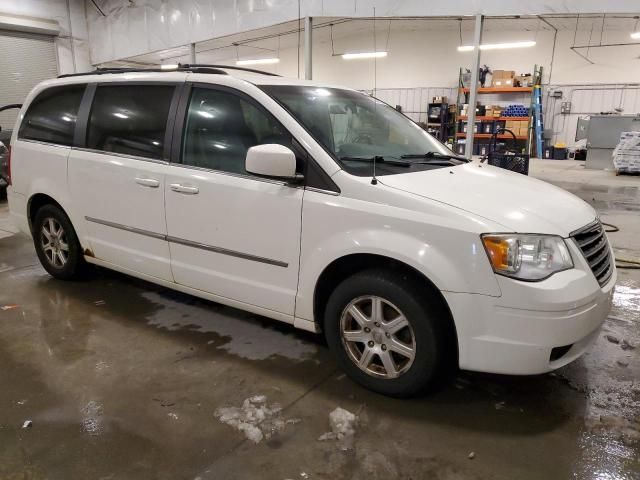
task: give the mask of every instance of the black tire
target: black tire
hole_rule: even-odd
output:
[[[36,213],[32,231],[35,249],[39,259],[42,265],[49,274],[55,278],[63,280],[73,280],[81,278],[86,270],[86,264],[84,260],[83,253],[75,231],[69,219],[63,210],[57,206],[52,204],[48,204],[41,207]],[[63,228],[62,239],[67,246],[66,257],[66,262],[62,262],[54,263],[50,255],[51,251],[45,251],[46,236],[43,232],[43,227],[46,222],[48,226],[51,219]]]
[[[401,272],[381,270],[367,270],[354,275],[341,282],[330,296],[325,310],[324,329],[327,342],[338,363],[351,379],[369,389],[392,397],[409,397],[440,387],[455,367],[457,356],[454,330],[450,324],[448,311],[441,298],[419,283],[419,279]],[[385,348],[384,342],[393,342],[388,334],[383,332],[386,338],[381,338],[379,329],[373,343],[343,343],[341,331],[341,317],[351,302],[367,296],[376,296],[391,304],[385,304],[385,308],[396,307],[408,322],[412,331],[414,357],[411,363],[405,363],[406,370],[394,378],[385,378],[366,372],[356,364],[353,347],[364,350],[367,344],[377,348]],[[378,367],[375,362],[382,364],[382,356],[375,356],[370,368],[387,371],[385,367]],[[407,358],[399,357],[394,353],[394,357],[402,362],[408,362]],[[348,315],[346,322],[353,322]],[[384,353],[389,354],[387,346]]]

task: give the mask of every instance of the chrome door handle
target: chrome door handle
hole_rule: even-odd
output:
[[[190,186],[174,183],[175,184],[170,184],[170,189],[175,192],[193,195],[199,193],[199,189],[198,188],[194,186]]]
[[[158,180],[150,178],[144,178],[136,177],[135,180],[137,184],[148,187],[154,188],[158,188],[160,184]]]

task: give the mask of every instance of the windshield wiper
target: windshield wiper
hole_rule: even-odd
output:
[[[412,162],[408,162],[389,160],[386,159],[382,156],[358,157],[354,156],[342,156],[338,158],[342,161],[368,162],[373,162],[373,161],[395,166],[410,167],[412,164]]]
[[[440,160],[458,160],[467,163],[470,161],[466,158],[454,155],[445,154],[433,151],[431,151],[424,154],[409,154],[401,155],[400,158],[405,159],[432,159],[432,161],[418,162],[421,163],[436,163]]]

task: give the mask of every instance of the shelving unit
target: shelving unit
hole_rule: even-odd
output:
[[[505,103],[505,99],[513,99],[512,103],[520,103],[528,107],[533,104],[534,87],[506,87],[502,88],[490,87],[478,87],[478,95],[499,95],[505,97],[498,100],[489,100],[489,103]],[[533,112],[530,107],[530,115],[526,117],[515,117],[503,116],[497,117],[484,115],[475,117],[476,122],[526,122],[527,135],[515,131],[518,149],[530,154],[532,146],[532,131],[533,125],[532,118]],[[455,118],[455,133],[456,145],[460,139],[465,139],[467,134],[461,131],[461,122],[467,121],[469,117],[458,115],[464,103],[468,103],[469,98],[469,88],[464,86],[462,81],[463,75],[461,68],[459,74],[459,85],[456,103],[457,107]],[[541,68],[536,65],[533,71],[534,86],[541,77]],[[488,139],[492,138],[492,133],[475,133],[473,138],[482,139]],[[510,134],[497,135],[498,140],[509,140],[513,138]],[[458,153],[462,153],[462,149],[457,144],[455,148]],[[487,145],[481,142],[477,144],[481,150],[483,145]],[[518,128],[519,132],[525,128]],[[466,128],[475,128],[470,125]]]
[[[477,89],[479,94],[494,93],[530,93],[533,91],[533,87],[509,87],[503,88],[485,87],[481,87]],[[469,93],[469,88],[460,88],[465,93]]]
[[[449,111],[449,107],[448,103],[428,103],[426,128],[428,132],[443,142],[453,134],[455,116],[452,116]],[[434,111],[438,113],[437,115],[433,115]]]
[[[474,134],[474,138],[491,138],[494,134],[479,133]],[[512,139],[513,137],[509,134],[500,134],[496,137],[499,139]],[[459,132],[455,134],[457,138],[465,138],[467,133]],[[527,140],[529,136],[516,135],[516,140]]]
[[[528,117],[504,117],[482,116],[476,116],[476,121],[506,121],[510,120],[515,121],[528,121],[531,119]],[[463,121],[469,118],[466,116],[458,116],[458,120]]]

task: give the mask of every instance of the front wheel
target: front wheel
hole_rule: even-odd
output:
[[[37,211],[33,224],[33,236],[35,248],[40,261],[49,274],[58,279],[69,280],[79,278],[84,270],[85,264],[80,244],[75,231],[69,219],[62,209],[54,205],[49,204],[42,207]]]
[[[330,296],[325,313],[325,333],[328,344],[341,366],[350,377],[367,388],[390,396],[405,397],[414,395],[438,384],[451,366],[451,344],[447,329],[447,318],[441,300],[416,284],[416,279],[400,272],[372,270],[359,273],[343,281]]]

